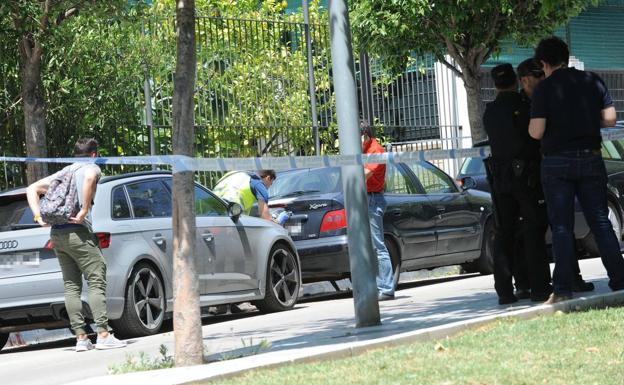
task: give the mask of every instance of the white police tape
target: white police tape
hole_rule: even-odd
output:
[[[381,154],[363,154],[341,155],[265,157],[231,158],[195,158],[179,155],[114,157],[80,158],[52,158],[12,157],[0,156],[0,162],[74,163],[80,161],[95,163],[101,165],[109,164],[118,165],[166,165],[171,166],[174,173],[189,171],[219,171],[264,169],[283,170],[300,168],[332,167],[384,163],[413,163],[419,161],[424,161],[473,157],[486,157],[490,155],[490,148],[486,146],[474,148],[446,150],[444,149],[417,151],[395,152],[388,152]],[[624,138],[624,129],[609,128],[602,130],[602,138],[606,141]]]
[[[283,170],[300,168],[332,167],[384,163],[411,163],[419,161],[473,157],[484,157],[489,155],[489,147],[478,148],[400,152],[388,152],[380,154],[361,154],[343,155],[264,157],[234,158],[193,158],[179,155],[123,157],[69,158],[0,157],[0,162],[70,163],[81,162],[87,162],[102,165],[171,165],[174,173],[189,171],[219,171],[264,169]]]

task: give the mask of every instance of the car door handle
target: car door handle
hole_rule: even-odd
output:
[[[390,212],[393,216],[398,217],[402,215],[402,211],[400,210],[391,210]]]
[[[436,206],[436,209],[439,214],[441,214],[445,212],[446,210],[447,209],[443,206]]]
[[[214,235],[211,233],[203,233],[202,236],[203,240],[207,243],[209,243],[213,241],[214,239]]]
[[[151,238],[155,243],[156,245],[160,247],[164,247],[166,242],[165,243],[165,238],[160,234],[155,234],[155,236]]]

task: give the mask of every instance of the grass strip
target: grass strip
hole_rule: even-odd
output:
[[[536,384],[561,385],[624,384],[624,307],[566,313],[558,312],[554,315],[535,318],[530,320],[500,319],[478,329],[467,331],[447,339],[376,350],[351,358],[313,363],[290,365],[274,369],[255,370],[236,377],[211,381],[205,384],[237,385],[241,384],[268,385],[303,384],[307,385],[350,384],[436,384],[445,385],[466,384],[483,385]]]

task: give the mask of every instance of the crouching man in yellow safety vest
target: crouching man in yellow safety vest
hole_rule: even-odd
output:
[[[240,204],[245,214],[249,214],[254,203],[257,201],[259,216],[264,219],[276,222],[272,217],[268,207],[269,197],[268,189],[276,178],[276,174],[274,170],[258,170],[256,173],[244,171],[231,171],[224,175],[217,183],[213,190],[214,193],[223,199]]]

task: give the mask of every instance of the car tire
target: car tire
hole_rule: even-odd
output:
[[[494,269],[494,249],[495,229],[492,220],[488,220],[484,228],[483,238],[480,255],[477,259],[462,265],[462,270],[467,273],[479,273],[483,275],[488,275],[493,273]]]
[[[608,217],[611,222],[618,241],[622,240],[621,239],[622,231],[622,225],[621,220],[616,207],[613,203],[609,201],[608,204]],[[592,232],[590,231],[587,237],[583,240],[583,244],[584,248],[588,253],[590,258],[600,257],[600,252],[596,241],[594,236]]]
[[[254,302],[254,305],[262,312],[268,313],[282,311],[291,309],[295,304],[297,300],[301,286],[301,277],[297,257],[286,245],[278,244],[271,249],[267,267],[265,285],[265,295],[264,299]]]
[[[401,260],[397,245],[391,238],[386,236],[384,242],[388,250],[390,256],[392,267],[393,275],[393,279],[394,289],[397,289],[400,277],[401,267]]]
[[[119,336],[128,337],[152,335],[158,333],[162,326],[165,314],[165,294],[163,282],[160,273],[151,265],[147,263],[141,262],[134,267],[127,284],[125,296],[124,310],[121,318],[117,320],[111,321],[115,333]]]
[[[0,350],[5,346],[9,338],[10,333],[0,333]]]

